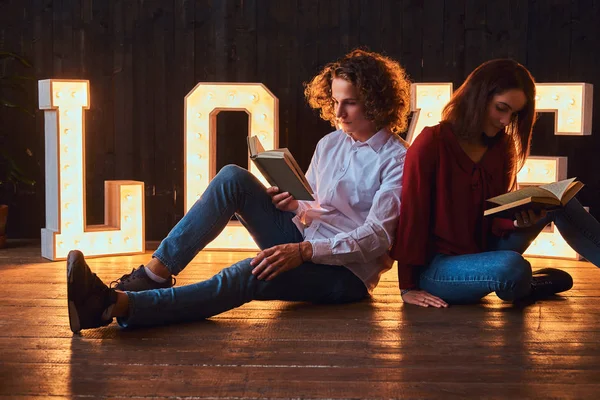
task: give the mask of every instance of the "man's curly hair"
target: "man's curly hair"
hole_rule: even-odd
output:
[[[364,104],[365,116],[368,120],[374,121],[377,129],[388,127],[396,134],[406,130],[409,111],[410,91],[410,82],[405,71],[398,62],[380,54],[359,49],[352,51],[337,61],[326,65],[323,70],[308,83],[305,83],[305,89],[304,93],[310,107],[320,110],[321,118],[328,121],[335,127],[336,117],[331,86],[334,78],[341,78],[350,82],[357,88],[360,96],[360,101]]]

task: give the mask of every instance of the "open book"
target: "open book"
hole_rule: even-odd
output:
[[[312,201],[316,199],[312,196],[313,192],[304,174],[294,158],[287,148],[265,151],[259,140],[256,136],[247,137],[248,146],[251,159],[271,186],[277,186],[281,192],[288,192],[297,200],[307,200]]]
[[[551,210],[567,204],[581,189],[585,185],[574,178],[564,180],[539,186],[529,186],[521,189],[488,199],[488,201],[498,205],[497,207],[491,208],[484,212],[484,216],[493,215],[496,217],[514,219],[514,214],[522,210],[533,209],[536,213],[544,209]]]

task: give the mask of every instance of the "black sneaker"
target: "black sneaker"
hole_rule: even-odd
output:
[[[111,324],[113,317],[103,315],[111,305],[115,304],[117,300],[117,295],[114,289],[107,287],[90,269],[84,259],[84,255],[79,251],[75,250],[69,252],[67,259],[67,282],[68,308],[70,328],[75,334],[82,329],[99,327]]]
[[[532,296],[535,298],[543,298],[551,296],[557,293],[566,291],[572,288],[573,282],[571,275],[564,271],[553,268],[545,268],[533,272],[532,281]]]
[[[144,266],[142,265],[136,269],[132,269],[132,272],[124,275],[116,281],[111,282],[111,288],[113,288],[122,291],[131,291],[135,292],[156,289],[163,289],[172,287],[176,282],[174,276],[162,283],[157,282],[151,279],[147,274]]]

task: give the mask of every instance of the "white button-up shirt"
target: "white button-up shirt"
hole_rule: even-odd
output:
[[[363,281],[370,293],[376,286],[382,273],[390,269],[393,261],[387,253],[394,240],[399,215],[401,186],[406,149],[403,141],[396,135],[385,129],[378,132],[365,142],[356,141],[341,130],[330,133],[319,141],[306,176],[314,192],[316,201],[300,201],[294,221],[306,240],[311,243],[313,250],[312,262],[320,264],[344,265]]]

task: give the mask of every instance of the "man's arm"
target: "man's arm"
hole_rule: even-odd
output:
[[[393,241],[400,210],[400,198],[404,159],[404,154],[382,171],[382,183],[375,195],[367,217],[364,223],[352,231],[340,233],[331,238],[310,240],[313,252],[312,262],[333,265],[343,265],[359,262],[363,263],[371,261],[387,252]]]

